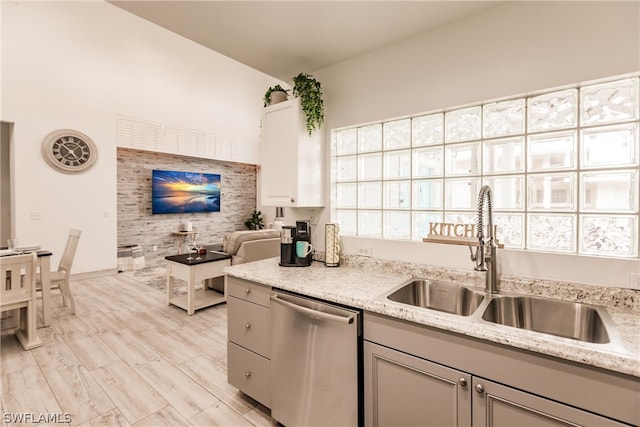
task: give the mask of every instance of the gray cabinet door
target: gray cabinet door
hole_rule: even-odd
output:
[[[577,426],[623,426],[623,424],[553,401],[482,379],[473,377],[473,427],[507,427],[530,426],[542,427]]]
[[[467,374],[397,351],[365,341],[364,346],[365,414],[365,425],[382,427],[401,426],[405,427],[414,426],[425,427],[434,426],[471,426],[471,376]]]

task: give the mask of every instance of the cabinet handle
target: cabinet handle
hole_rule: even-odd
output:
[[[251,293],[251,289],[250,288],[246,288],[245,293],[246,295],[247,293],[247,295]]]
[[[292,198],[290,199],[291,203],[295,203],[295,198]]]
[[[476,391],[480,394],[484,393],[484,388],[481,384],[477,384],[475,387]]]
[[[467,381],[464,377],[460,377],[462,378],[459,378],[458,382],[460,386],[465,387],[467,385]]]
[[[251,375],[252,374],[251,371],[247,371],[245,374],[245,375],[248,379]]]
[[[248,322],[245,326],[245,327],[247,330],[251,328],[252,325],[249,323]]]

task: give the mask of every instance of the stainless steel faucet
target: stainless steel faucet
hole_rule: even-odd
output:
[[[475,270],[486,272],[486,277],[485,292],[494,294],[499,292],[497,280],[497,248],[495,241],[493,223],[492,198],[492,190],[487,184],[480,189],[477,205],[477,231],[478,245],[475,254],[470,242],[469,247],[471,254],[471,260],[476,263]],[[486,210],[488,218],[487,237],[484,236],[484,211],[485,201],[486,199]]]

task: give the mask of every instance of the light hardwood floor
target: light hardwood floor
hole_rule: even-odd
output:
[[[54,300],[55,313],[51,327],[37,329],[44,345],[30,351],[24,351],[11,331],[2,331],[0,355],[2,425],[21,425],[8,421],[7,417],[25,414],[37,419],[43,414],[60,414],[58,421],[64,420],[64,414],[69,414],[72,426],[277,426],[265,407],[239,392],[226,382],[227,310],[224,304],[197,311],[194,316],[188,316],[184,310],[166,305],[164,293],[121,275],[71,281],[76,303],[76,315],[71,315],[57,296]],[[54,422],[37,425],[61,425]]]

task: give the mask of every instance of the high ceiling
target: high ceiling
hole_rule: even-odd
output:
[[[108,1],[121,8],[258,70],[287,82],[300,72],[310,73],[359,55],[410,38],[434,28],[461,19],[497,5],[502,1],[333,1],[329,0],[321,1],[157,1],[153,0],[135,1]]]

